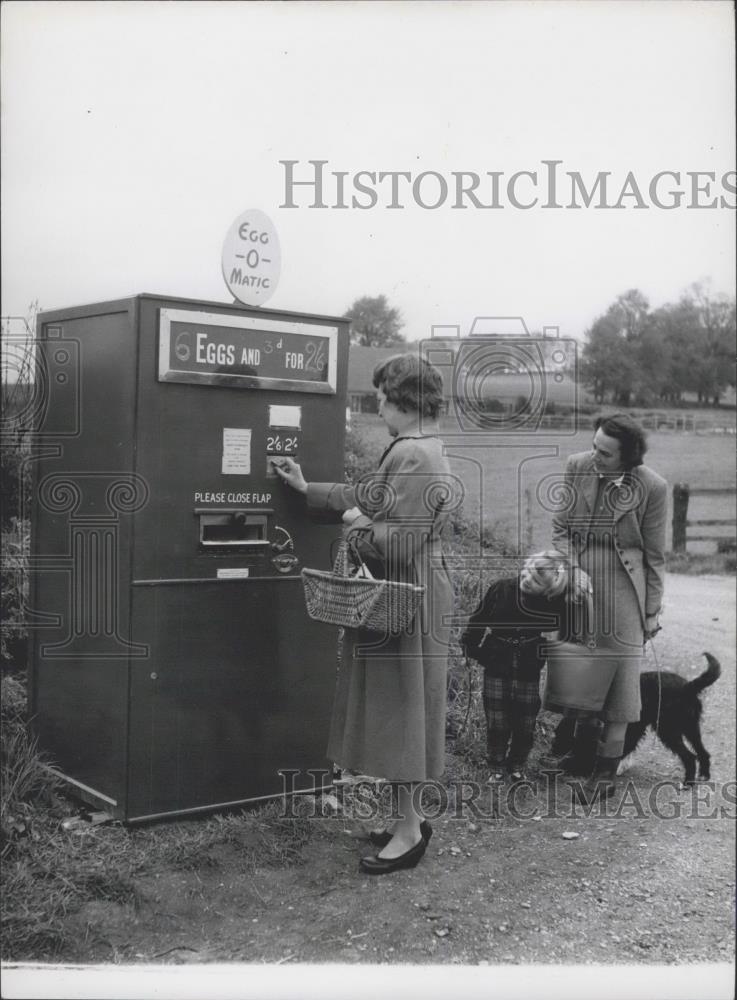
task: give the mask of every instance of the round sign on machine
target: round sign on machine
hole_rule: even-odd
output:
[[[273,294],[278,284],[281,265],[280,246],[275,227],[268,216],[260,210],[250,209],[238,216],[230,227],[224,241],[222,255],[222,267],[224,279],[229,290],[238,301],[246,305],[256,306],[264,304]]]

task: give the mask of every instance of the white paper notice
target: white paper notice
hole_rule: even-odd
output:
[[[251,471],[251,429],[233,428],[223,428],[223,435],[222,474],[228,474],[249,475]]]
[[[285,405],[275,404],[277,405],[269,405],[269,427],[286,427],[299,429],[301,426],[301,406]]]

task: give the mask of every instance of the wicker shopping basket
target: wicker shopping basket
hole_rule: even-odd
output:
[[[343,541],[339,546],[333,572],[304,568],[301,572],[307,610],[310,617],[316,620],[338,626],[363,629],[384,633],[397,633],[407,629],[413,620],[423,596],[425,587],[350,573],[347,543]]]

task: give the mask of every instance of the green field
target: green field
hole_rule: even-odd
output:
[[[528,437],[531,447],[520,446],[507,436],[508,447],[503,445],[472,447],[473,439],[470,434],[459,443],[450,438],[449,453],[453,470],[463,482],[465,492],[464,511],[466,517],[494,528],[514,548],[523,552],[549,545],[550,513],[539,498],[539,491],[562,471],[567,456],[590,448],[592,433],[588,429],[572,435]],[[669,486],[669,503],[667,548],[671,547],[671,519],[672,487],[676,482],[686,482],[694,489],[701,487],[735,487],[735,436],[731,434],[699,434],[650,431],[646,463],[667,479]],[[735,518],[735,498],[733,494],[713,497],[692,497],[689,509],[689,519]],[[389,439],[379,417],[364,416],[354,417],[354,426],[369,441],[382,448]],[[726,537],[734,536],[734,526],[705,529],[692,529],[692,533],[722,534]],[[690,543],[689,552],[714,551],[715,543]]]

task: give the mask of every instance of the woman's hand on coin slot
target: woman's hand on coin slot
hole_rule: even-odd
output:
[[[280,456],[278,457],[270,457],[271,463],[276,473],[282,481],[299,492],[306,493],[307,489],[307,483],[302,473],[300,465],[291,458],[286,456]]]

